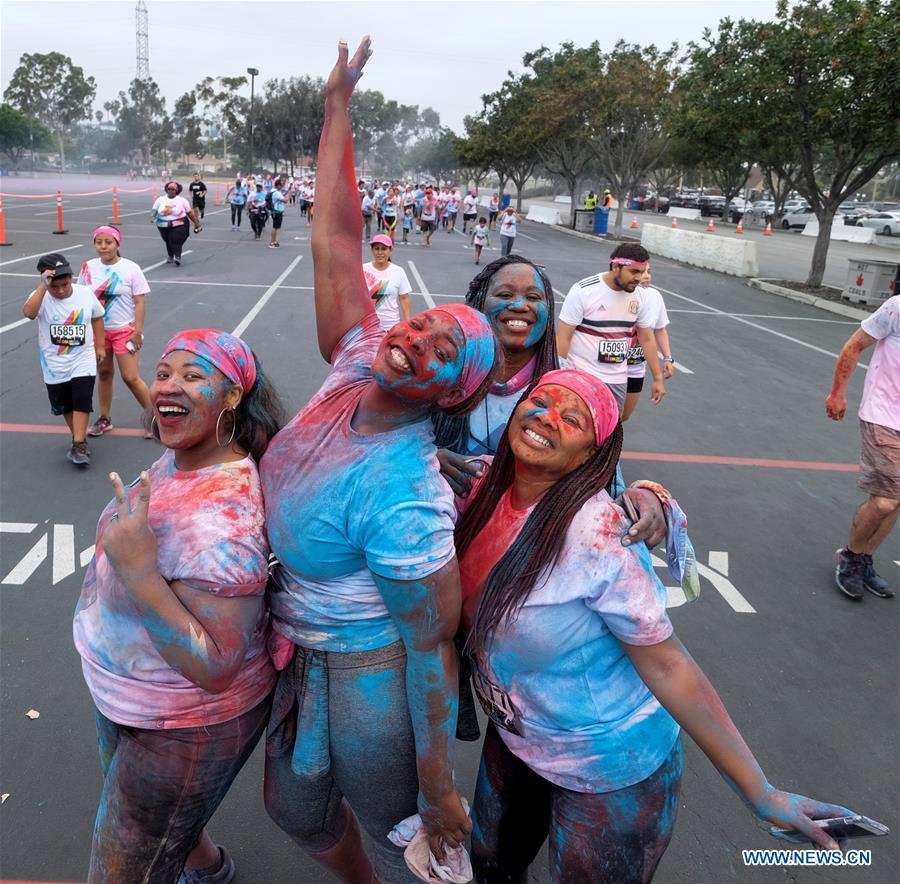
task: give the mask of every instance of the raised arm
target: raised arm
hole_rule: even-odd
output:
[[[329,362],[336,346],[346,332],[362,321],[375,308],[368,294],[362,270],[361,252],[362,224],[355,173],[349,103],[354,87],[371,52],[369,38],[365,36],[350,62],[346,43],[339,43],[338,60],[329,77],[326,87],[325,113],[317,160],[315,218],[312,233],[312,246],[317,330],[320,353]]]

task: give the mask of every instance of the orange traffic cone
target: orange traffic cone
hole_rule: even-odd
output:
[[[631,229],[638,229],[639,227],[637,219],[636,215],[635,217],[634,215],[631,223],[630,228]]]
[[[735,230],[736,235],[737,234],[743,234],[743,230],[742,219],[740,219]]]
[[[677,229],[678,227],[677,222],[677,218],[673,217],[671,227],[673,229]]]
[[[221,195],[219,186],[217,184],[215,195],[215,205],[217,206],[221,205]]]
[[[764,236],[772,236],[772,227],[771,222],[768,222],[764,231]]]
[[[715,232],[714,224],[712,218],[713,217],[710,217],[706,228],[706,232],[712,233]]]

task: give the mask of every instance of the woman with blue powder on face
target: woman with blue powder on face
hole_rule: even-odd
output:
[[[452,749],[457,710],[457,663],[453,640],[459,623],[459,579],[453,543],[454,498],[439,472],[430,415],[438,408],[458,415],[477,405],[491,383],[498,354],[488,320],[463,304],[428,310],[381,332],[360,263],[361,226],[348,104],[370,50],[366,37],[351,60],[343,42],[326,87],[325,119],[318,156],[317,178],[320,194],[312,240],[319,347],[331,366],[327,380],[306,407],[273,440],[261,464],[269,539],[278,561],[270,601],[275,639],[271,650],[280,673],[267,740],[265,799],[269,815],[316,861],[344,881],[410,881],[401,851],[385,838],[395,824],[419,810],[434,854],[459,844],[471,828],[452,779]],[[357,817],[375,841],[375,871],[364,853]]]
[[[479,699],[490,718],[473,805],[473,862],[477,881],[486,884],[525,882],[528,868],[549,834],[550,881],[599,884],[650,882],[674,831],[682,770],[681,728],[686,730],[757,817],[801,832],[826,850],[838,845],[811,820],[848,815],[850,811],[771,787],[709,681],[674,634],[666,612],[666,595],[643,545],[622,546],[627,517],[604,490],[614,474],[623,442],[615,397],[599,379],[574,369],[546,372],[520,399],[487,471],[467,499],[456,532],[463,597],[463,621]]]

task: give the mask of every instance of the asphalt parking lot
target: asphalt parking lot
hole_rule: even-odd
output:
[[[851,516],[863,497],[856,487],[858,436],[855,419],[833,424],[823,412],[836,355],[857,322],[750,288],[738,279],[653,259],[654,281],[663,292],[671,318],[670,337],[679,368],[662,406],[645,399],[625,431],[625,478],[654,478],[669,487],[687,512],[704,590],[695,604],[670,609],[677,632],[716,686],[772,783],[786,789],[848,806],[892,827],[890,836],[853,845],[872,849],[872,866],[849,868],[746,868],[740,849],[779,846],[751,816],[688,738],[680,820],[656,881],[683,884],[734,882],[896,882],[900,873],[900,619],[897,599],[850,603],[833,588],[833,553],[846,539]],[[37,357],[36,329],[22,319],[21,304],[35,285],[37,255],[63,249],[75,267],[92,255],[91,230],[111,215],[108,195],[67,203],[65,235],[55,235],[55,200],[3,198],[9,247],[0,251],[0,736],[0,876],[5,881],[84,881],[100,784],[92,707],[71,637],[71,618],[91,553],[97,516],[111,495],[107,473],[133,477],[161,454],[158,445],[140,438],[138,408],[118,379],[113,409],[116,431],[92,442],[93,463],[81,472],[65,460],[68,437],[61,420],[50,415]],[[254,241],[248,226],[232,233],[227,212],[209,199],[204,231],[189,238],[182,267],[166,266],[164,245],[149,221],[150,194],[121,194],[122,253],[144,267],[150,286],[141,373],[148,381],[163,344],[178,329],[209,325],[241,334],[253,347],[294,413],[308,400],[326,374],[315,341],[309,228],[295,207],[287,212],[278,250]],[[211,832],[233,854],[241,884],[330,881],[268,820],[262,804],[260,751],[256,752],[212,821]],[[438,232],[431,248],[396,245],[394,257],[411,278],[414,308],[460,299],[476,268],[465,238]],[[584,241],[526,221],[514,249],[546,266],[559,298],[579,279],[605,269],[611,245]],[[876,567],[896,588],[900,575],[900,536],[895,531],[876,556]],[[460,743],[458,779],[471,798],[478,758],[477,747]],[[857,370],[848,390],[853,414],[862,388],[864,368]],[[533,881],[547,881],[546,867],[535,865]],[[659,576],[671,583],[659,559]]]

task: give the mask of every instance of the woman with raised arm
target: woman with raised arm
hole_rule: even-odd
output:
[[[318,155],[317,184],[319,195],[312,242],[319,349],[332,368],[318,394],[273,440],[261,465],[270,543],[278,560],[270,602],[275,635],[272,652],[280,672],[267,741],[265,804],[270,815],[311,857],[343,881],[413,881],[400,852],[385,837],[394,825],[419,809],[435,855],[460,844],[471,828],[453,782],[452,750],[457,711],[457,661],[453,641],[460,616],[459,578],[453,543],[454,498],[438,471],[431,418],[436,409],[460,415],[480,403],[491,383],[499,353],[485,316],[461,304],[427,310],[382,332],[365,282],[360,257],[361,226],[349,112],[349,100],[371,51],[366,37],[351,60],[343,42],[326,87],[325,118]],[[374,871],[363,849],[357,816],[374,840]]]

